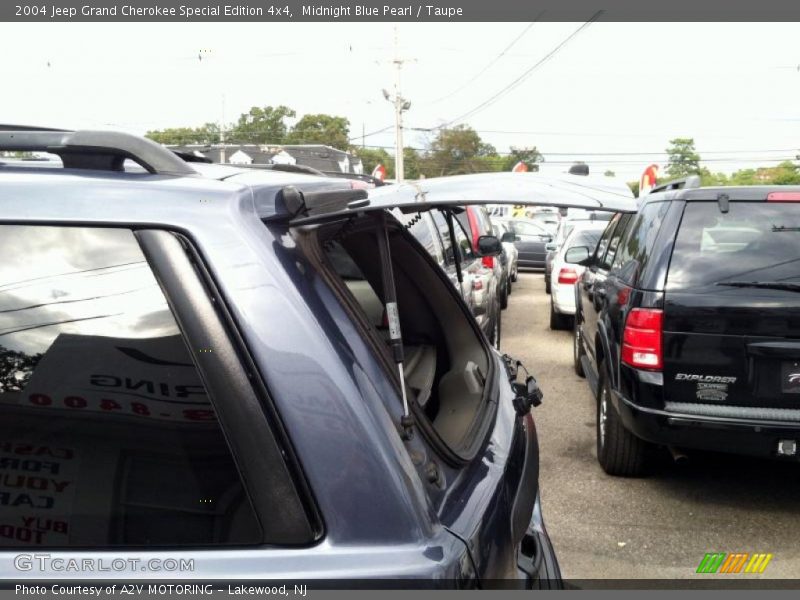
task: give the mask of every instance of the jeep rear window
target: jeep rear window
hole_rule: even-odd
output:
[[[468,314],[459,309],[453,289],[448,281],[442,280],[397,228],[390,228],[389,236],[404,350],[405,381],[410,403],[415,403],[441,440],[450,450],[464,456],[472,445],[483,421],[481,417],[490,408],[484,399],[486,379],[489,373],[488,356],[476,330],[470,323]],[[320,237],[322,249],[328,265],[361,313],[372,335],[386,343],[384,356],[389,357],[389,331],[379,251],[374,229],[369,222],[344,228],[336,224],[321,228]],[[469,242],[464,234],[460,241],[469,250]]]
[[[727,283],[800,283],[800,203],[731,202],[729,204],[729,212],[723,213],[716,202],[690,202],[686,204],[683,217],[676,239],[667,280],[667,290],[683,290],[713,286],[713,291],[720,293],[735,293],[736,287],[724,287]]]
[[[4,225],[0,227],[0,395],[0,547],[55,547],[78,548],[193,546],[206,547],[261,543],[263,536],[212,404],[173,314],[132,232],[120,229]]]

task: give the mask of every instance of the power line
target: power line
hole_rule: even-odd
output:
[[[630,165],[639,165],[647,161],[631,160],[545,160],[536,164],[551,165],[572,165],[579,162],[590,165],[607,165],[611,164]],[[795,160],[793,156],[783,158],[755,158],[715,159],[699,160],[701,167],[703,163],[727,163],[736,164],[747,163],[762,164],[766,162],[782,162]],[[490,162],[502,162],[509,155],[499,155],[497,156],[490,156],[476,157],[469,159],[446,159],[447,164],[470,164],[481,161]],[[681,165],[685,164],[689,165],[694,164],[694,161],[677,161],[669,164]]]
[[[446,95],[422,105],[429,105],[438,103],[451,97],[457,94],[483,75],[486,72],[508,52],[533,26],[541,17],[545,11],[541,11],[532,22],[525,27],[522,32],[479,72],[459,87],[450,93]]]
[[[658,156],[668,158],[670,153],[664,152],[589,152],[581,151],[559,152],[539,152],[545,156],[609,156],[613,157],[618,156]],[[701,151],[702,155],[729,154],[783,153],[800,153],[800,149],[796,148],[787,148],[783,149],[761,149],[737,150]],[[395,146],[381,145],[364,145],[365,148],[378,149],[393,149]],[[405,147],[417,151],[425,152],[429,149],[407,146]],[[511,155],[516,153],[512,151],[495,153],[499,155]],[[770,157],[760,157],[760,160],[770,160]],[[713,158],[701,158],[700,161],[711,160]],[[794,160],[795,156],[790,159]]]
[[[588,152],[580,150],[575,151],[545,152],[549,156],[645,156],[668,157],[669,153],[665,151],[630,151]],[[780,153],[800,153],[800,147],[796,148],[760,149],[718,150],[706,150],[700,149],[696,150],[700,155],[731,154]],[[237,132],[234,128],[210,132],[216,134],[222,134],[229,136],[236,133],[236,139],[256,139],[262,136],[262,132]],[[296,142],[251,142],[255,145],[274,146],[294,145]],[[360,147],[379,149],[394,149],[394,145],[378,144],[359,144]],[[478,133],[523,133],[532,134],[536,132],[520,132],[485,130],[474,130]],[[183,144],[176,145],[213,145],[221,142],[190,141]],[[426,148],[404,146],[419,151],[426,151]],[[348,141],[359,140],[363,136],[352,137]],[[404,130],[420,130],[422,129],[404,127]],[[227,142],[235,146],[244,142]],[[393,125],[384,129],[386,130],[393,129]],[[305,131],[315,131],[310,128]],[[162,130],[152,130],[156,133]],[[364,136],[369,137],[369,132]]]
[[[557,53],[575,37],[599,18],[605,11],[600,10],[595,13],[584,23],[563,40],[541,59],[516,79],[491,97],[469,111],[456,118],[434,127],[426,128],[415,128],[415,130],[431,132],[445,128],[456,122],[472,116],[490,106],[502,97],[520,84],[538,68],[545,63]],[[363,139],[386,131],[392,127],[388,126],[380,130],[359,136]],[[349,141],[359,139],[357,137]]]
[[[474,108],[458,117],[431,129],[431,131],[444,128],[456,122],[472,116],[494,104],[496,101],[519,85],[533,73],[537,69],[548,61],[573,39],[598,19],[605,11],[600,10],[595,13],[584,23],[563,40],[542,58],[524,72],[516,79],[498,92]]]

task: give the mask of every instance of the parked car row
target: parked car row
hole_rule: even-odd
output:
[[[450,223],[439,209],[405,215],[398,210],[393,213],[429,253],[458,291],[469,308],[471,313],[489,341],[495,348],[499,348],[501,335],[501,318],[500,283],[494,269],[494,264],[486,262],[487,257],[481,256],[476,249],[476,239],[470,229],[465,227],[461,219],[456,218]],[[455,245],[452,241],[449,225],[452,224]]]
[[[518,250],[506,222],[491,218],[485,206],[472,205],[459,208],[454,222],[455,248],[451,245],[448,224],[442,212],[437,210],[422,212],[405,216],[396,211],[398,217],[429,252],[463,296],[476,320],[494,347],[499,349],[502,329],[502,310],[506,309],[519,268]],[[480,237],[493,237],[501,241],[502,252],[495,256],[481,255],[477,246]],[[462,280],[459,285],[456,261],[460,263]]]
[[[355,190],[348,180],[309,174],[189,162],[149,140],[113,132],[76,132],[0,127],[0,152],[49,152],[60,160],[37,163],[0,158],[0,401],[2,452],[9,472],[43,468],[58,473],[60,490],[8,490],[0,516],[17,534],[0,538],[0,578],[17,579],[13,558],[27,543],[18,512],[60,525],[37,533],[35,545],[54,559],[75,560],[112,550],[119,560],[134,560],[140,552],[167,549],[174,561],[193,561],[193,576],[212,581],[222,574],[243,579],[408,578],[454,587],[479,587],[510,578],[527,587],[559,587],[558,564],[542,519],[538,479],[539,450],[531,408],[542,401],[535,378],[518,380],[518,362],[492,348],[484,331],[501,332],[488,307],[498,301],[496,270],[503,247],[480,212],[462,208],[492,202],[626,210],[615,193],[573,179],[514,173],[433,178],[409,184]],[[38,577],[56,579],[64,574],[44,565]],[[103,573],[83,573],[83,579],[104,578]]]

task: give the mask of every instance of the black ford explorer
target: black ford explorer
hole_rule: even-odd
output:
[[[575,370],[587,376],[597,398],[597,455],[603,469],[613,475],[634,476],[645,472],[655,446],[666,446],[675,453],[685,449],[701,449],[771,457],[797,457],[800,430],[800,187],[698,188],[690,184],[645,196],[636,214],[616,215],[594,249],[572,249],[571,260],[588,266],[576,287]]]

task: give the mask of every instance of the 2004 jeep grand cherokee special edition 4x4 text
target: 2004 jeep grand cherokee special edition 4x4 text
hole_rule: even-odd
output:
[[[7,479],[0,490],[1,578],[14,579],[13,557],[24,547],[64,558],[116,557],[193,559],[194,571],[179,576],[209,580],[414,579],[443,586],[482,587],[501,580],[517,580],[521,586],[557,586],[561,575],[538,508],[538,442],[530,408],[542,398],[532,376],[518,383],[515,362],[493,350],[451,282],[423,248],[387,210],[442,210],[448,220],[466,203],[531,200],[552,203],[555,189],[566,205],[617,208],[614,194],[536,175],[449,178],[367,191],[351,189],[350,181],[188,162],[148,140],[117,133],[0,130],[0,150],[41,151],[58,155],[61,161],[0,163],[0,456]],[[103,578],[103,573],[42,571],[27,575],[54,578]],[[502,251],[498,239],[487,236],[477,243],[486,256]],[[170,574],[130,572],[125,577],[164,577]],[[57,524],[36,530],[30,523]]]

